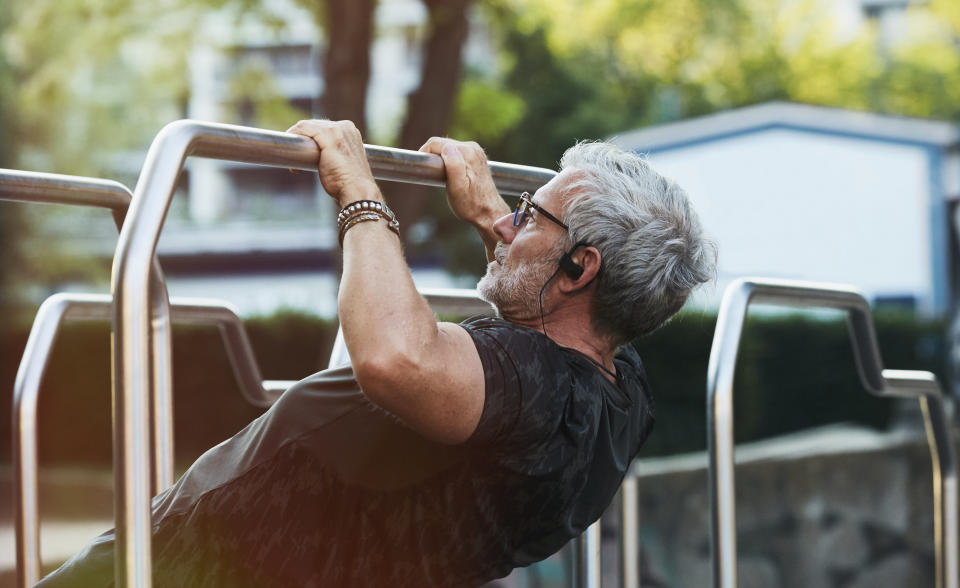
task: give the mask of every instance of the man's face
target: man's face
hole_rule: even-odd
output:
[[[477,286],[480,297],[496,306],[502,317],[513,320],[535,319],[540,313],[539,293],[542,287],[558,269],[558,261],[564,252],[566,230],[535,211],[530,211],[528,219],[519,226],[513,226],[513,214],[503,217],[495,223],[494,228],[501,240],[495,248],[495,260],[488,264],[487,271]],[[558,217],[562,215],[565,205],[562,189],[569,178],[564,171],[539,190],[532,198],[536,204]]]

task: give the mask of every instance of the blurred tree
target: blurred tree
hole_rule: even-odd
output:
[[[353,121],[366,137],[366,97],[370,73],[370,51],[373,38],[373,18],[377,0],[325,0],[327,41],[324,63],[324,94],[322,100],[322,113],[328,118],[335,120],[345,119]],[[301,4],[306,4],[310,0],[301,0]],[[314,5],[322,0],[313,0]]]
[[[408,96],[407,114],[399,135],[399,147],[416,150],[432,136],[445,136],[448,131],[462,68],[462,52],[469,30],[467,11],[474,0],[423,0],[428,10],[429,33],[424,44],[420,83],[419,87]],[[392,184],[387,191],[391,204],[400,219],[407,219],[401,225],[401,239],[407,244],[410,227],[422,217],[431,190],[414,184]]]

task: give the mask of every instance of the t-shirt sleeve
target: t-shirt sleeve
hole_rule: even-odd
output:
[[[553,418],[554,407],[550,406],[552,393],[556,390],[557,367],[549,364],[549,354],[536,352],[544,343],[540,333],[504,322],[491,320],[482,326],[467,329],[475,342],[485,375],[485,401],[478,427],[467,442],[473,445],[494,446],[506,449],[509,444],[532,442],[543,433],[543,426]]]

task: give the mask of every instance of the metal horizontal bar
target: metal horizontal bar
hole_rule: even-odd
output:
[[[189,143],[183,155],[311,171],[317,171],[319,152],[312,139],[288,133],[231,125],[190,120],[172,122],[160,132],[180,136],[177,140]],[[371,145],[365,145],[366,156],[376,179],[436,186],[445,186],[445,169],[441,158],[437,155],[403,149]],[[516,196],[525,191],[533,192],[557,174],[553,170],[491,161],[489,165],[495,183],[501,194]]]
[[[0,200],[99,207],[125,212],[130,202],[132,195],[128,189],[120,183],[110,180],[66,175],[43,173],[4,169],[0,169]]]
[[[930,448],[934,478],[934,507],[937,578],[937,587],[958,588],[958,579],[957,465],[949,423],[943,408],[942,392],[933,373],[884,369],[868,303],[858,291],[848,286],[783,280],[745,279],[735,281],[726,290],[721,304],[708,367],[707,396],[707,415],[711,512],[711,530],[714,585],[723,588],[736,588],[737,570],[733,425],[733,377],[747,311],[751,303],[774,304],[778,306],[832,308],[847,311],[849,330],[861,381],[870,394],[883,397],[911,397],[921,401]]]
[[[16,539],[18,586],[31,586],[40,580],[41,554],[38,497],[37,409],[42,381],[62,325],[67,320],[110,320],[112,316],[112,300],[109,295],[93,294],[59,293],[47,298],[41,306],[32,327],[16,377],[13,396],[14,408],[14,489],[17,518]],[[271,382],[269,387],[264,385],[248,338],[236,310],[229,304],[217,300],[176,298],[171,301],[171,317],[174,322],[213,325],[219,328],[235,377],[246,400],[259,407],[270,406],[279,396],[278,385],[291,383]]]

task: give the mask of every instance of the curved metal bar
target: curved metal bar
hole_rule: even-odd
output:
[[[112,298],[105,294],[73,294],[62,293],[52,295],[41,305],[31,330],[17,374],[14,389],[14,434],[13,438],[14,488],[16,515],[17,586],[31,586],[40,579],[41,553],[38,495],[37,408],[41,384],[62,325],[65,320],[111,320]],[[288,387],[293,382],[263,382],[248,338],[236,310],[229,304],[217,300],[174,298],[171,302],[171,318],[177,322],[214,325],[219,328],[235,377],[246,400],[259,407],[269,407],[279,396],[278,386]]]
[[[791,307],[831,308],[848,312],[848,324],[860,378],[865,388],[873,395],[917,398],[921,403],[931,454],[934,479],[934,508],[937,587],[942,588],[958,588],[958,577],[957,466],[948,419],[944,410],[941,390],[934,375],[928,372],[888,370],[883,369],[868,302],[856,289],[843,285],[767,279],[745,279],[736,281],[727,288],[720,309],[708,366],[707,397],[707,414],[711,511],[711,532],[714,586],[728,588],[737,587],[737,569],[733,432],[733,375],[747,310],[751,303],[763,303]]]
[[[144,432],[149,419],[145,399],[150,381],[142,366],[148,365],[150,355],[144,343],[149,340],[152,326],[149,320],[149,268],[181,168],[189,155],[313,171],[320,159],[315,143],[301,136],[236,126],[185,120],[171,123],[158,134],[151,146],[135,190],[128,221],[124,225],[114,259],[111,289],[114,299],[114,413],[116,552],[115,582],[118,588],[129,586],[147,587],[151,586],[148,439]],[[367,151],[374,175],[380,179],[440,185],[444,179],[439,157],[417,152],[369,147]],[[499,190],[507,194],[535,190],[556,174],[550,170],[492,163],[490,167]]]
[[[151,318],[156,328],[150,343],[151,355],[145,367],[150,378],[149,394],[152,413],[150,433],[150,450],[153,457],[149,485],[154,494],[173,483],[174,471],[172,437],[172,383],[167,372],[157,370],[152,366],[169,364],[172,353],[169,331],[161,326],[169,324],[168,296],[162,271],[156,260],[152,258],[150,268],[149,296]],[[59,204],[105,208],[111,211],[116,227],[120,230],[132,197],[131,191],[118,182],[102,179],[4,169],[0,169],[0,200],[33,203]]]

